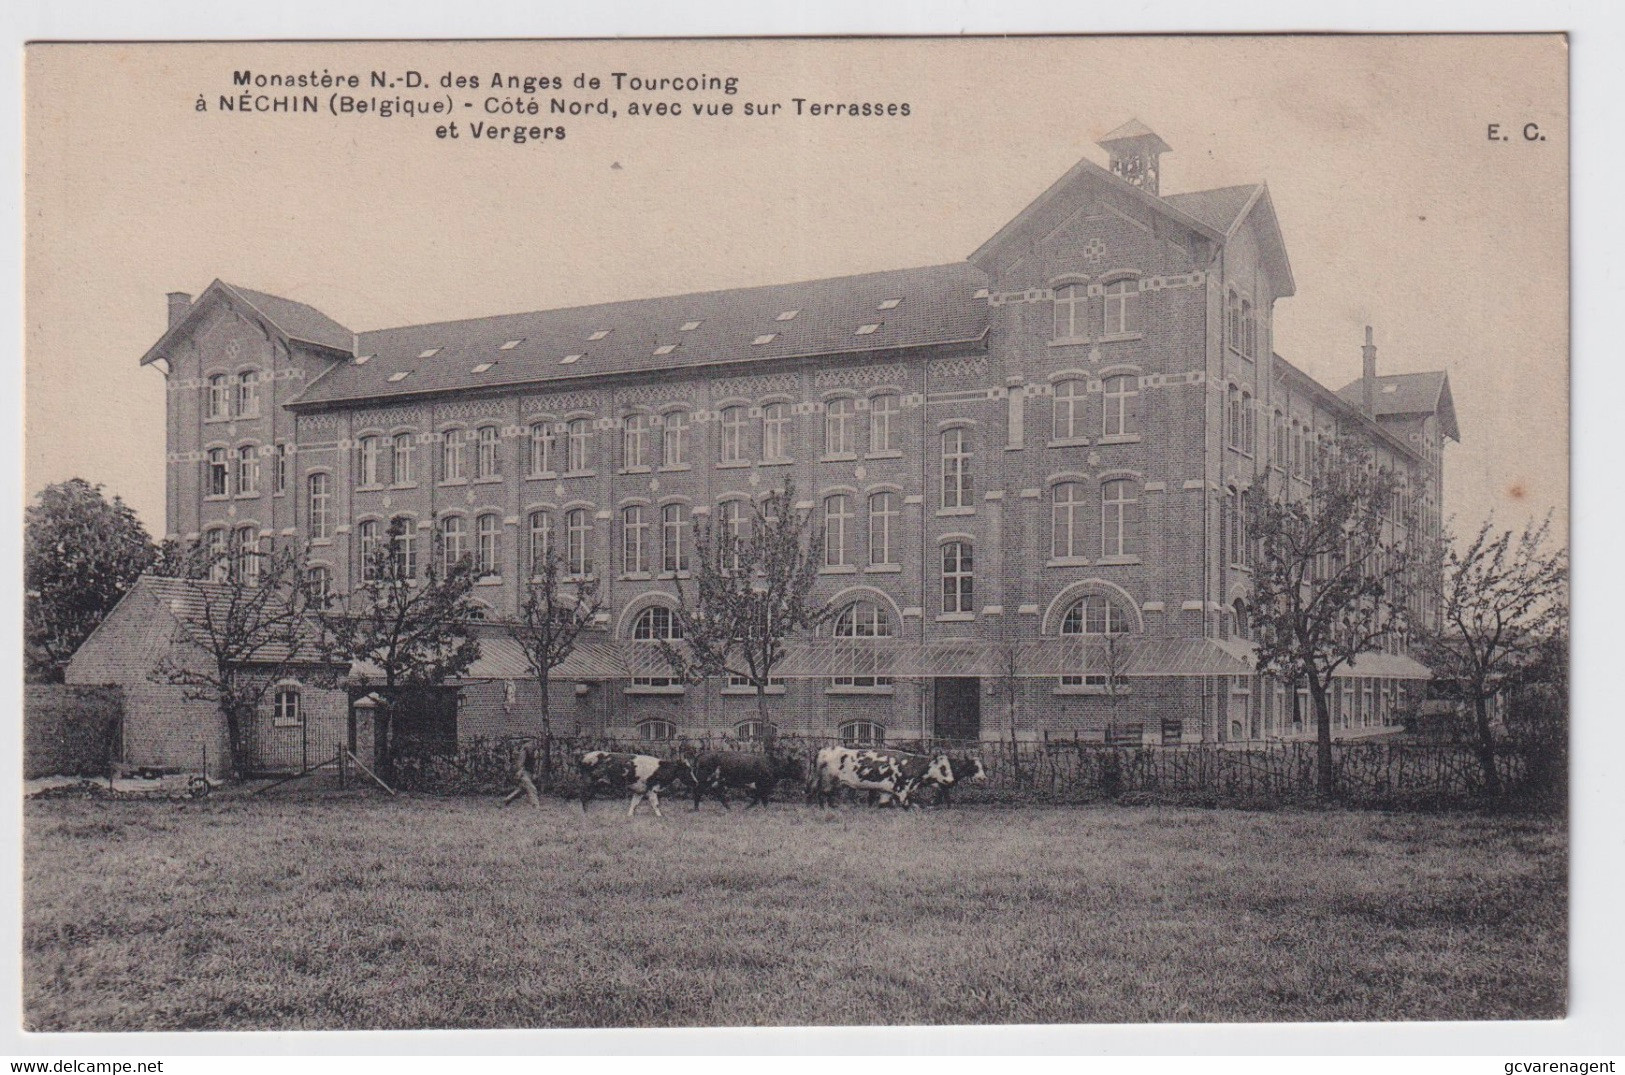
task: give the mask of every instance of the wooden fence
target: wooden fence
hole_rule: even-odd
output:
[[[1294,741],[1241,745],[1126,746],[1064,740],[1041,742],[957,742],[916,740],[887,743],[887,749],[925,753],[975,754],[983,761],[987,781],[954,789],[955,803],[986,804],[1122,802],[1266,807],[1315,800],[1317,789],[1317,749],[1315,743]],[[1332,745],[1336,800],[1349,805],[1388,808],[1448,808],[1478,801],[1483,785],[1479,759],[1466,745],[1364,740]],[[511,788],[522,738],[464,742],[457,753],[399,758],[394,768],[396,785],[409,790],[449,793],[497,793]],[[540,744],[539,782],[564,795],[576,790],[576,760],[587,750],[606,749],[670,756],[713,750],[753,750],[761,747],[724,737],[651,743],[571,736]],[[775,748],[802,758],[810,775],[815,752],[837,740],[786,735],[778,737]],[[1528,770],[1523,756],[1509,749],[1497,755],[1503,786],[1516,792]],[[800,800],[803,789],[780,786],[778,799]]]

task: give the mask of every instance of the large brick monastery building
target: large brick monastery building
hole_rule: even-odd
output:
[[[602,584],[601,656],[668,633],[676,579],[689,569],[695,516],[724,520],[789,479],[826,540],[821,594],[843,609],[827,631],[836,638],[889,640],[847,667],[810,644],[792,661],[774,704],[780,731],[870,739],[1074,736],[1154,742],[1266,739],[1312,732],[1288,691],[1253,675],[1241,605],[1251,582],[1243,520],[1250,498],[1301,488],[1317,455],[1336,439],[1354,438],[1400,473],[1421,540],[1439,536],[1444,441],[1460,438],[1444,372],[1379,375],[1369,328],[1358,378],[1334,392],[1273,351],[1273,310],[1295,291],[1285,243],[1264,184],[1164,195],[1159,188],[1160,138],[1134,121],[1102,140],[1110,165],[1081,161],[962,262],[842,278],[355,332],[308,305],[217,281],[198,297],[169,295],[169,328],[142,359],[168,378],[167,532],[225,549],[308,544],[314,578],[338,591],[354,582],[367,549],[403,518],[409,557],[471,554],[486,573],[477,590],[493,624],[516,615],[532,558],[551,546]],[[758,732],[750,690],[724,682],[683,687],[646,662],[622,659],[559,686],[554,724],[641,738]],[[458,715],[460,736],[526,733],[531,686],[494,629]],[[1373,732],[1391,724],[1398,697],[1427,672],[1404,654],[1362,658],[1333,695],[1339,733]],[[1107,670],[1097,644],[1109,634],[1118,636]],[[1352,356],[1359,340],[1327,342]]]

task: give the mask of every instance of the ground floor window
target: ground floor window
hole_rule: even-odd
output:
[[[294,687],[284,687],[277,690],[274,699],[274,725],[281,727],[296,727],[302,723],[302,713],[299,690]]]
[[[647,742],[663,742],[672,740],[676,738],[677,730],[675,724],[669,721],[661,719],[654,719],[641,722],[637,726],[637,735],[640,740]]]
[[[885,728],[874,721],[857,720],[844,723],[839,727],[839,736],[844,746],[857,748],[879,746],[884,742]]]
[[[776,734],[776,728],[770,723],[758,720],[748,720],[737,725],[734,732],[734,738],[744,742],[753,743],[765,740]]]

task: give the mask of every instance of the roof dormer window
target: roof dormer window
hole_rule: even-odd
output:
[[[392,383],[397,383],[402,381],[408,377],[412,371],[409,370],[405,371],[400,371],[392,373],[388,376],[387,380]]]
[[[881,325],[881,323],[869,323],[858,326],[854,335],[864,335],[873,334]]]
[[[562,357],[560,361],[561,364],[573,364],[579,361],[584,356],[581,354],[569,354]]]
[[[375,356],[371,354],[358,356],[355,360],[355,365],[365,365]]]
[[[698,320],[686,321],[680,326],[679,331],[688,332],[697,329],[703,323]]]
[[[506,341],[498,349],[506,351],[515,349],[524,342],[523,338]]]
[[[890,298],[880,303],[877,309],[883,311],[894,309],[899,305],[902,300],[901,298]]]
[[[493,368],[496,363],[492,362],[483,362],[476,365],[472,368],[471,373],[478,374],[486,372]]]
[[[599,330],[594,332],[587,337],[589,342],[594,342],[602,340],[608,336],[612,330]]]
[[[769,333],[756,336],[753,340],[751,345],[760,346],[771,342],[776,338],[776,334]]]
[[[658,356],[668,355],[675,351],[677,345],[673,344],[666,344],[657,347],[653,353]]]
[[[800,311],[796,309],[781,312],[775,319],[777,322],[787,322],[794,319]]]
[[[434,347],[423,350],[419,355],[420,359],[425,359],[433,357],[438,354],[441,349],[440,347]]]

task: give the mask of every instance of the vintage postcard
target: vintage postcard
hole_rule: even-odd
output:
[[[1568,52],[1562,35],[1327,36],[32,44],[25,55],[26,685],[22,1024],[31,1031],[283,1030],[1555,1020],[1568,1008]]]

